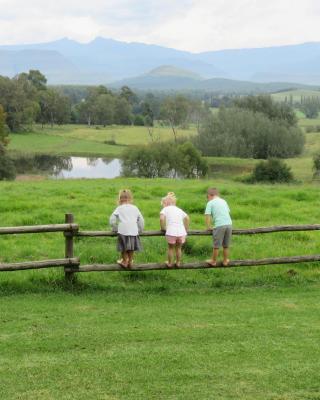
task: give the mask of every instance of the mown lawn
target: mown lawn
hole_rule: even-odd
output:
[[[0,273],[0,347],[1,399],[190,399],[262,399],[305,400],[320,399],[319,381],[320,353],[319,347],[320,331],[320,263],[217,270],[179,271],[157,271],[141,273],[83,273],[74,286],[65,285],[61,269]],[[281,224],[318,223],[320,219],[319,189],[317,185],[252,186],[224,181],[193,181],[117,179],[113,180],[89,180],[0,183],[1,226],[32,224],[63,223],[65,212],[73,212],[82,229],[106,229],[108,217],[115,206],[117,191],[123,187],[130,187],[146,219],[146,229],[157,229],[161,197],[168,191],[174,190],[178,197],[178,204],[191,215],[191,229],[202,228],[206,187],[216,184],[231,206],[235,227],[240,228]],[[319,231],[233,237],[232,258],[252,258],[319,253]],[[0,236],[0,262],[64,257],[64,237],[59,233],[55,234]],[[116,255],[114,238],[77,239],[74,251],[83,263],[114,262]],[[166,244],[163,238],[143,238],[144,251],[137,255],[136,262],[165,261]],[[211,237],[189,237],[185,249],[184,260],[205,259],[211,252]]]
[[[319,285],[296,286],[281,288],[264,287],[237,290],[184,288],[147,288],[146,280],[125,280],[122,287],[80,288],[69,292],[61,289],[47,292],[48,284],[27,293],[16,292],[2,297],[0,346],[1,356],[1,382],[0,393],[2,399],[95,399],[195,399],[267,399],[320,399],[319,380],[320,355],[319,346]]]

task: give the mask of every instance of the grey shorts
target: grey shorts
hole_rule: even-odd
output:
[[[232,225],[223,225],[225,226],[221,226],[214,228],[213,233],[213,247],[216,248],[221,248],[219,247],[227,248],[229,247],[231,243],[232,231]]]

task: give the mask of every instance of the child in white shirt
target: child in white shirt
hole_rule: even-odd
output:
[[[113,230],[118,233],[118,238],[117,249],[121,254],[122,258],[117,261],[119,265],[125,268],[131,268],[133,261],[133,257],[134,251],[139,251],[142,249],[139,235],[143,230],[144,226],[144,219],[140,211],[136,206],[132,204],[133,198],[131,191],[127,189],[119,191],[119,206],[115,209],[110,217],[110,224]]]
[[[161,203],[163,207],[160,213],[160,225],[161,229],[166,231],[166,238],[168,245],[168,261],[166,261],[167,267],[171,268],[175,265],[173,263],[174,257],[174,253],[175,251],[176,259],[175,266],[179,267],[181,264],[182,246],[185,242],[189,225],[189,217],[183,210],[176,206],[176,202],[177,200],[173,192],[169,192],[166,197],[163,198]]]

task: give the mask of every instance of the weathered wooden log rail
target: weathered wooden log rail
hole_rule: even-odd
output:
[[[163,263],[136,264],[131,269],[123,268],[117,264],[102,264],[80,265],[80,259],[74,256],[74,238],[97,237],[114,237],[118,235],[114,232],[108,231],[80,231],[78,224],[74,223],[74,219],[73,214],[65,214],[65,224],[40,225],[32,226],[6,227],[0,227],[0,235],[33,234],[62,232],[65,240],[65,258],[37,261],[33,261],[13,263],[4,263],[0,264],[0,271],[12,271],[49,268],[60,267],[64,268],[65,276],[67,280],[73,280],[75,273],[83,272],[102,271],[140,271],[161,270],[176,269],[178,268],[169,268]],[[214,267],[207,264],[203,261],[183,264],[177,269],[182,270],[187,269],[230,268],[248,266],[255,266],[279,264],[283,265],[295,263],[310,262],[320,262],[320,254],[314,255],[309,255],[258,259],[236,260],[231,260],[229,265],[225,268],[220,261]],[[320,224],[310,224],[306,225],[287,225],[242,229],[233,229],[233,235],[250,235],[282,232],[311,231],[320,230]],[[188,236],[208,236],[212,235],[212,230],[189,230]],[[164,236],[164,231],[145,231],[140,235],[147,237]]]
[[[232,234],[235,235],[249,235],[269,233],[279,232],[302,231],[307,231],[320,230],[320,224],[310,224],[308,225],[286,225],[266,227],[253,228],[243,229],[233,229]],[[114,232],[108,231],[78,231],[74,236],[81,237],[114,237],[118,235]],[[212,230],[188,230],[188,236],[208,236],[212,235]],[[165,236],[163,231],[155,230],[157,231],[146,231],[141,233],[140,236],[144,236],[148,237],[153,236]]]
[[[248,266],[259,266],[264,265],[285,264],[320,261],[320,254],[319,255],[283,257],[259,259],[235,260],[230,261],[229,266],[223,266],[221,262],[217,262],[217,266],[212,266],[203,261],[199,262],[185,263],[177,268],[176,267],[168,268],[165,263],[154,263],[133,265],[130,271],[140,271],[178,269],[203,269],[230,268]],[[128,271],[128,269],[122,267],[117,264],[93,264],[80,266],[76,269],[67,266],[66,271],[71,272],[83,272],[106,271]]]

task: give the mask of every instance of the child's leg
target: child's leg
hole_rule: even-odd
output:
[[[133,263],[133,261],[134,251],[127,251],[128,257],[128,267],[131,268]]]
[[[225,233],[223,241],[223,265],[226,266],[229,264],[229,247],[231,242],[232,234],[232,227],[231,225],[226,227]]]
[[[172,266],[173,263],[174,253],[175,244],[170,244],[169,242],[168,247],[168,262],[169,266]]]
[[[121,251],[121,259],[117,261],[117,263],[125,267],[127,267],[128,263],[128,255],[127,251],[123,251],[122,253]]]
[[[215,263],[217,261],[219,253],[219,248],[214,248],[213,251],[212,255],[212,259]]]
[[[215,266],[217,262],[219,252],[219,248],[213,248],[212,257],[211,259],[205,261],[209,264],[213,266]]]
[[[223,265],[226,266],[229,264],[229,248],[225,248],[224,246],[223,251]]]
[[[180,266],[181,262],[182,250],[182,243],[177,243],[175,247],[176,259],[176,266]]]

